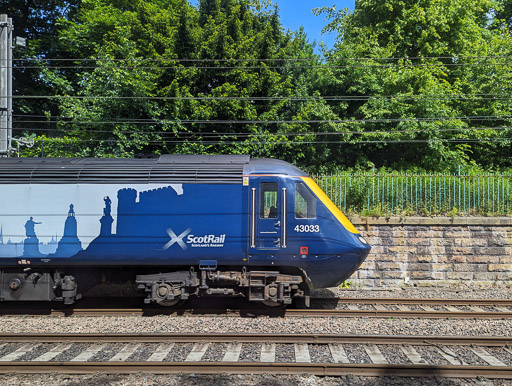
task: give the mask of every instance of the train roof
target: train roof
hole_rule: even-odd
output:
[[[53,184],[66,183],[207,183],[242,183],[243,176],[252,175],[274,175],[307,176],[304,172],[287,162],[274,159],[255,159],[245,155],[163,155],[157,158],[134,159],[92,158],[8,158],[0,159],[0,184],[25,183],[49,183]]]

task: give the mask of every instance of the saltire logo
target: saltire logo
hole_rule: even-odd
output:
[[[183,239],[186,236],[191,232],[191,228],[187,228],[184,232],[177,236],[172,229],[168,228],[167,232],[171,239],[168,243],[167,242],[163,248],[165,250],[166,250],[176,243],[184,250],[186,250],[187,246]]]

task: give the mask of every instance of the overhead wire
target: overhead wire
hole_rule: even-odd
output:
[[[282,141],[277,141],[259,142],[253,144],[266,145],[294,145],[317,144],[342,144],[346,145],[353,144],[379,144],[402,143],[479,143],[484,143],[489,142],[493,143],[502,142],[512,142],[512,137],[507,137],[505,138],[477,139],[446,139],[438,138],[434,139],[387,140],[358,140],[336,141],[302,141],[298,142]],[[161,140],[157,141],[144,141],[144,145],[186,144],[213,145],[233,145],[240,144],[242,141],[207,141],[197,140],[193,141],[185,140]],[[74,139],[75,142],[106,143],[115,143],[117,139]],[[67,143],[71,146],[75,144],[72,143]],[[244,142],[246,145],[251,143]]]
[[[350,124],[367,123],[388,123],[411,122],[424,122],[454,120],[467,121],[492,120],[501,120],[512,119],[512,115],[474,116],[465,116],[423,117],[395,118],[353,119],[324,119],[292,120],[288,119],[266,120],[206,120],[176,119],[141,119],[135,120],[131,119],[121,120],[84,120],[79,117],[68,118],[59,116],[29,115],[14,114],[13,117],[34,118],[48,118],[44,120],[26,120],[16,119],[12,121],[15,123],[38,123],[55,124],[62,123],[85,124],[161,124],[159,125],[176,123],[181,124],[262,124],[299,123],[346,123]]]
[[[77,69],[81,70],[108,69],[136,69],[149,70],[162,69],[185,70],[212,70],[216,69],[221,70],[236,70],[283,69],[287,70],[298,69],[325,68],[333,69],[354,68],[381,68],[385,69],[397,67],[430,67],[434,66],[451,67],[467,67],[490,66],[512,66],[510,62],[502,63],[441,63],[399,64],[353,65],[328,65],[324,64],[310,65],[301,65],[292,67],[276,66],[200,66],[202,67],[195,66],[191,67],[179,66],[119,66],[112,67],[98,66],[59,66],[49,65],[43,67],[47,69],[59,69],[64,70]],[[12,69],[40,69],[41,66],[14,65]]]
[[[14,100],[25,99],[66,99],[89,100],[169,100],[189,100],[212,101],[222,100],[233,101],[308,101],[316,100],[319,101],[353,101],[388,100],[401,99],[418,101],[443,100],[512,100],[512,94],[464,94],[442,95],[407,95],[403,94],[399,95],[378,95],[362,96],[338,95],[297,97],[291,96],[215,96],[120,96],[114,95],[110,96],[60,95],[16,95],[9,97]]]
[[[315,57],[311,58],[226,58],[222,59],[208,58],[197,59],[189,58],[55,58],[23,58],[13,59],[15,69],[39,69],[43,67],[49,69],[75,69],[92,70],[98,68],[109,68],[102,65],[89,65],[90,62],[109,63],[121,63],[125,62],[136,63],[177,63],[181,65],[163,65],[159,64],[155,66],[135,65],[117,65],[112,68],[121,69],[217,69],[223,70],[238,69],[248,70],[263,69],[288,69],[331,68],[335,69],[352,68],[379,68],[440,66],[447,67],[470,66],[511,66],[510,55],[499,55],[483,56],[440,56],[418,57],[394,57],[338,58],[334,57],[328,58]],[[371,61],[379,62],[386,61],[396,62],[400,60],[400,63],[369,64],[360,64]],[[265,65],[225,65],[225,63],[259,63]],[[55,65],[51,63],[73,63],[85,63],[85,65],[76,64],[71,66],[67,65]],[[329,64],[335,62],[348,62],[349,60],[358,64]],[[291,68],[288,63],[300,64]],[[271,63],[285,63],[288,65],[275,65]],[[413,63],[421,60],[429,63]],[[459,62],[462,60],[468,60],[477,62]],[[34,62],[39,64],[23,64],[26,62]],[[502,60],[502,62],[493,62],[497,60]],[[208,64],[215,63],[215,65]]]
[[[270,133],[229,132],[200,132],[182,131],[178,132],[168,131],[146,131],[142,130],[134,131],[119,131],[119,134],[143,134],[170,135],[191,136],[195,135],[212,137],[219,136],[241,136],[248,137],[271,136],[297,136],[326,135],[361,135],[384,134],[392,135],[395,134],[413,134],[425,132],[461,132],[478,131],[493,130],[497,131],[512,130],[512,126],[501,126],[497,127],[477,127],[449,128],[407,129],[386,131],[382,130],[368,131],[343,131],[329,132],[325,131],[317,132],[310,131],[306,132],[279,132]],[[67,130],[56,128],[40,128],[18,127],[13,127],[13,130],[31,131],[38,132],[57,132],[65,134]],[[109,130],[79,129],[72,129],[68,131],[73,134],[82,133],[93,133],[100,134],[107,133],[116,134]]]
[[[213,62],[245,61],[249,62],[254,61],[266,62],[277,61],[324,61],[324,62],[341,60],[354,61],[389,60],[420,60],[443,59],[459,60],[460,59],[511,59],[512,55],[472,55],[468,56],[462,55],[453,55],[451,56],[427,56],[405,57],[350,57],[346,58],[342,57],[331,57],[323,58],[319,56],[310,58],[149,58],[151,59],[143,58],[49,58],[43,57],[21,58],[12,59],[15,61],[53,61],[64,62],[75,61],[79,62],[88,61],[139,61],[158,62],[165,61],[188,62]]]

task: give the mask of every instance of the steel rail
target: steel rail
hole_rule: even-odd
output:
[[[427,345],[491,346],[500,347],[512,344],[512,337],[492,336],[429,336],[393,335],[365,335],[343,334],[277,334],[243,333],[238,334],[228,333],[158,333],[154,334],[130,333],[77,333],[51,334],[39,333],[13,334],[1,333],[0,342],[5,343],[20,343],[24,342],[53,343],[71,342],[78,343],[96,343],[100,342],[117,343],[121,342],[128,343],[159,343],[163,342],[186,343],[206,342],[211,343],[227,343],[231,342],[244,343],[273,343],[290,344],[294,343],[313,344],[340,344],[344,343],[359,344],[385,344],[392,345],[396,344]]]
[[[320,303],[324,302],[335,301],[339,304],[400,304],[437,305],[444,306],[442,305],[463,306],[512,306],[512,299],[454,299],[432,298],[365,298],[350,297],[332,298],[323,298],[317,297],[311,299],[311,301]]]
[[[183,315],[192,316],[242,316],[315,317],[358,317],[431,318],[450,318],[503,319],[512,318],[512,310],[503,310],[503,307],[512,307],[512,299],[433,299],[405,298],[311,298],[312,309],[263,308],[245,303],[225,303],[212,305],[210,301],[206,306],[202,299],[197,299],[177,308],[146,308],[138,307],[140,299],[130,299],[119,303],[116,308],[105,307],[104,299],[89,299],[89,302],[77,304],[77,308],[70,307],[54,308],[50,305],[40,304],[29,309],[23,304],[4,303],[0,308],[0,315],[42,315],[69,316],[73,315],[88,316],[103,316],[107,315],[122,316],[144,316],[167,315],[179,316]],[[424,306],[428,305],[444,307],[449,306],[491,306],[501,307],[502,311],[489,311],[474,309],[470,311],[440,310],[406,310],[386,309],[378,305],[385,306],[401,305],[408,306],[413,305]],[[376,309],[336,309],[337,306],[350,304],[373,305]],[[98,306],[98,301],[104,303]]]
[[[385,364],[344,364],[322,363],[263,363],[239,362],[114,362],[0,362],[0,373],[4,374],[9,373],[27,374],[34,373],[58,373],[73,374],[96,373],[119,374],[145,373],[158,374],[192,373],[207,374],[301,374],[307,373],[322,376],[340,376],[345,375],[382,376],[433,377],[433,376],[462,378],[477,377],[508,379],[512,379],[512,367],[495,366],[415,365]]]
[[[409,310],[405,311],[399,310],[317,310],[313,309],[305,310],[294,310],[290,309],[285,311],[285,316],[294,316],[331,317],[365,317],[388,318],[444,318],[465,319],[469,318],[476,319],[505,319],[512,318],[512,312],[463,311],[423,311]]]
[[[257,309],[189,309],[148,309],[134,308],[132,309],[71,309],[67,310],[55,309],[51,311],[51,315],[62,316],[69,316],[73,315],[82,316],[152,316],[160,315],[177,316],[187,315],[185,316],[221,316],[225,317],[242,316],[249,316],[253,317],[262,316],[287,317],[364,317],[387,318],[442,318],[465,319],[507,319],[512,318],[512,312],[462,311],[425,311],[409,310],[405,311],[399,310],[352,310],[330,309],[269,309],[265,310]]]

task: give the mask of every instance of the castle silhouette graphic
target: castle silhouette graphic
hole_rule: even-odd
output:
[[[71,203],[64,227],[63,237],[57,243],[57,236],[53,237],[49,243],[42,243],[37,236],[36,231],[36,226],[42,224],[42,222],[35,221],[32,216],[28,219],[24,225],[26,238],[20,243],[13,243],[10,239],[4,243],[3,227],[0,227],[0,256],[13,257],[33,258],[56,257],[68,257],[73,255],[82,250],[81,242],[78,237],[77,232],[77,223],[74,210],[74,205]]]

